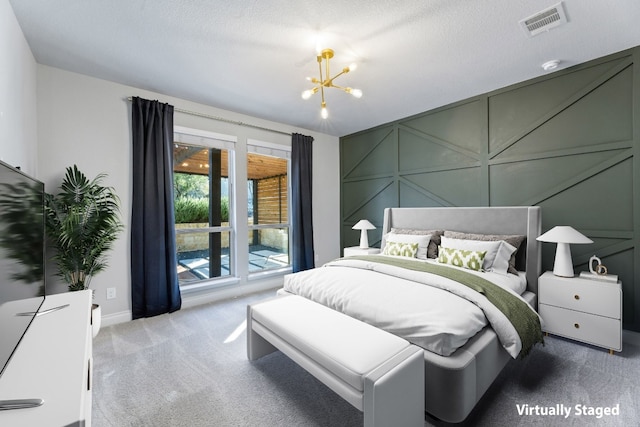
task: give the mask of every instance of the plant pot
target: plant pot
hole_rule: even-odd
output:
[[[94,339],[97,335],[100,329],[101,325],[101,306],[98,304],[92,304],[91,322],[92,328],[92,336]]]

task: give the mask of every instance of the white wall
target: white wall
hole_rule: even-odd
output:
[[[270,122],[110,82],[39,65],[37,69],[38,96],[37,105],[39,141],[38,146],[38,161],[40,177],[45,183],[48,192],[54,192],[62,179],[66,167],[75,164],[90,178],[101,172],[109,174],[104,184],[114,186],[121,200],[125,230],[110,255],[109,268],[95,277],[90,285],[95,291],[95,301],[102,305],[104,325],[130,319],[130,282],[129,231],[131,200],[131,159],[130,102],[126,101],[126,97],[135,96],[166,102],[179,108],[289,132],[297,132],[314,137],[314,182],[313,190],[315,245],[318,265],[339,256],[339,159],[338,138],[282,124]],[[174,113],[174,125],[182,126],[238,136],[237,151],[246,150],[246,140],[250,138],[278,144],[290,145],[291,137],[284,135],[180,113]],[[282,285],[282,276],[276,279],[248,281],[242,276],[240,284],[215,291],[183,294],[183,307],[224,297],[229,297],[255,290]],[[116,299],[106,300],[106,287],[116,287]],[[60,292],[66,290],[62,282],[49,285],[49,290]]]
[[[36,63],[17,21],[8,0],[0,0],[0,160],[13,166],[19,166],[23,171],[32,176],[37,177],[37,153],[36,92]]]

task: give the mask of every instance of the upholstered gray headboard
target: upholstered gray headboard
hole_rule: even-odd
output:
[[[428,208],[385,208],[382,235],[382,245],[385,245],[385,235],[393,228],[407,228],[431,230],[447,230],[471,233],[492,234],[510,234],[525,235],[526,239],[520,250],[525,250],[523,263],[518,268],[525,268],[527,279],[527,289],[537,294],[538,286],[538,280],[541,270],[541,256],[539,242],[535,239],[541,234],[541,208],[537,206],[527,207],[450,207]]]

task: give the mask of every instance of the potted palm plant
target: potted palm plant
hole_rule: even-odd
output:
[[[91,278],[96,274],[104,270],[107,266],[106,252],[110,250],[123,227],[119,217],[119,200],[113,188],[101,185],[107,174],[100,174],[90,181],[76,165],[67,168],[58,194],[45,194],[45,210],[47,235],[55,253],[52,258],[58,267],[57,275],[66,282],[70,291],[89,289]],[[99,322],[99,313],[95,313],[95,321]]]

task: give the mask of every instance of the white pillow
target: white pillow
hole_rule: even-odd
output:
[[[516,248],[503,240],[495,241],[466,240],[462,239],[455,239],[444,236],[441,237],[441,246],[449,248],[476,251],[487,251],[483,263],[483,271],[490,271],[502,274],[507,274],[511,255],[515,252]]]
[[[406,243],[418,243],[418,250],[416,256],[417,259],[427,259],[427,249],[431,238],[431,234],[423,235],[411,235],[390,233],[386,235],[385,242]]]
[[[503,240],[500,241],[501,244],[494,260],[490,271],[491,271],[505,275],[508,274],[509,265],[510,259],[512,255],[517,249],[516,247]]]

